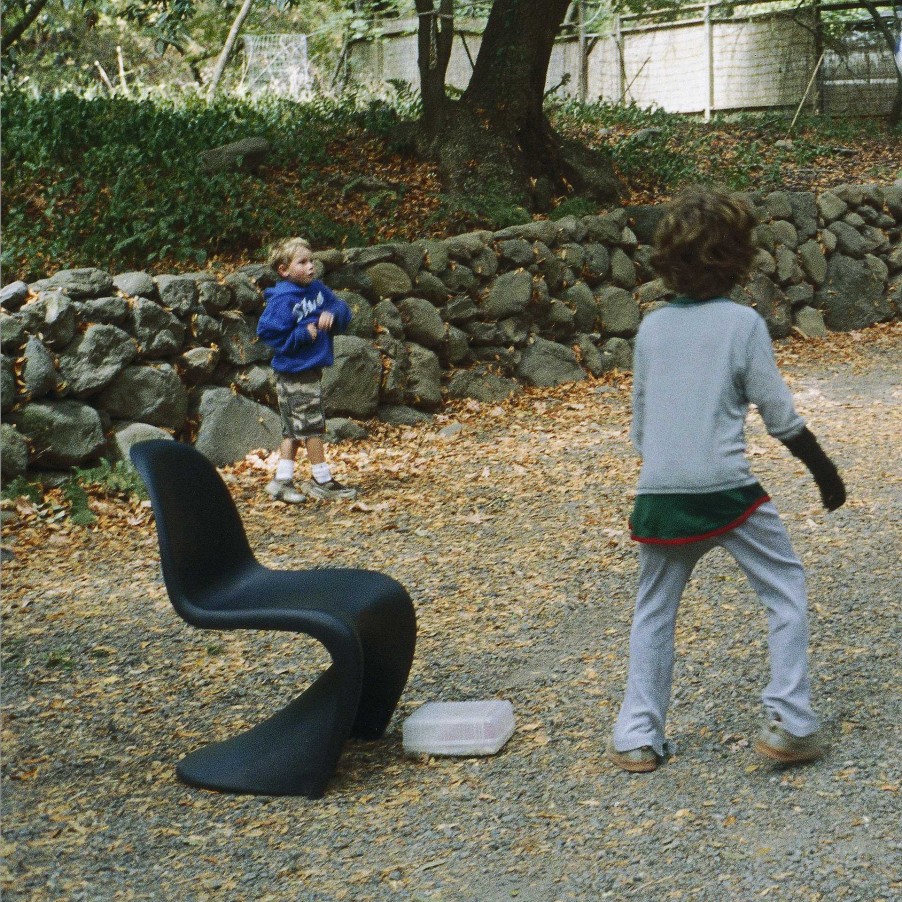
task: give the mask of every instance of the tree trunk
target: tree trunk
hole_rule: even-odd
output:
[[[418,61],[423,109],[422,123],[428,135],[434,136],[443,125],[447,101],[445,90],[445,78],[451,51],[454,31],[453,0],[440,0],[436,10],[434,0],[416,0],[416,8],[419,16],[418,31]]]
[[[494,0],[471,79],[459,103],[446,103],[444,122],[431,145],[450,191],[469,196],[493,195],[535,211],[547,211],[553,194],[575,191],[598,200],[615,200],[620,189],[607,156],[562,141],[552,128],[543,110],[546,78],[554,41],[569,6],[569,0]]]
[[[242,5],[231,27],[224,45],[216,64],[210,83],[208,91],[208,100],[212,100],[214,96],[229,57],[244,21],[247,17],[255,0],[244,0]]]
[[[896,43],[896,36],[890,28],[885,19],[879,12],[876,5],[872,2],[863,2],[863,6],[867,9],[877,30],[879,31],[888,47],[893,60],[896,79],[896,94],[888,118],[889,127],[894,128],[902,119],[902,70],[895,57]]]

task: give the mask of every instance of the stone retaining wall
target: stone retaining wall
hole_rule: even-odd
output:
[[[621,208],[604,215],[536,222],[495,232],[479,231],[450,238],[315,253],[323,279],[345,299],[355,313],[349,334],[335,338],[336,363],[325,372],[324,387],[330,434],[335,439],[366,434],[356,421],[379,417],[391,422],[412,423],[441,407],[444,397],[470,397],[489,402],[505,399],[526,384],[549,386],[631,366],[631,345],[642,316],[668,295],[649,267],[652,237],[662,206]],[[266,265],[251,265],[223,277],[210,273],[151,276],[143,271],[113,275],[94,269],[65,270],[37,283],[15,282],[0,290],[2,355],[2,472],[6,479],[29,470],[63,469],[126,456],[131,443],[147,436],[168,435],[193,441],[219,465],[236,460],[255,447],[275,447],[281,437],[268,349],[254,337],[265,289],[276,277]],[[793,328],[807,336],[857,329],[899,316],[902,309],[902,187],[849,186],[819,194],[791,191],[749,195],[759,215],[757,264],[746,285],[734,293],[734,300],[758,308],[775,339],[786,337]]]

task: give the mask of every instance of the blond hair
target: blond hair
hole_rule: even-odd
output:
[[[292,261],[301,249],[312,250],[310,245],[306,239],[299,237],[291,237],[284,240],[273,246],[269,254],[268,263],[271,267],[277,270],[281,266],[288,266]]]
[[[726,294],[748,273],[755,255],[754,229],[757,223],[751,208],[744,198],[724,191],[695,186],[685,190],[671,203],[656,232],[655,249],[650,262],[668,287],[680,294],[703,300]]]

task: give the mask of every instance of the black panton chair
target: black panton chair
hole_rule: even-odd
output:
[[[179,762],[176,773],[187,784],[226,792],[321,797],[348,737],[375,740],[384,733],[405,685],[413,657],[416,634],[415,610],[405,588],[386,575],[361,569],[340,568],[303,571],[275,571],[259,564],[250,549],[238,511],[222,479],[208,459],[192,447],[169,439],[140,442],[131,448],[131,458],[148,489],[156,523],[164,581],[174,608],[185,621],[199,628],[280,630],[303,633],[320,641],[331,655],[332,665],[296,699],[263,723],[233,738],[201,748]]]

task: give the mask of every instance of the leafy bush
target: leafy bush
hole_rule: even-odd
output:
[[[305,106],[279,99],[256,103],[227,98],[209,106],[198,98],[132,100],[124,97],[87,99],[71,93],[36,98],[12,89],[3,99],[2,166],[6,205],[5,239],[1,262],[6,272],[29,280],[64,266],[98,266],[112,270],[166,261],[203,263],[209,256],[236,249],[254,250],[287,231],[287,223],[301,219],[304,233],[315,243],[359,242],[363,237],[357,230],[346,230],[323,214],[300,208],[294,195],[268,191],[264,176],[240,172],[206,173],[198,163],[201,151],[253,135],[265,136],[277,150],[275,162],[300,171],[326,163],[328,140],[361,121],[361,112],[347,102],[320,101]]]
[[[127,498],[146,499],[148,495],[143,481],[135,468],[129,463],[125,461],[118,461],[113,463],[103,458],[96,467],[85,469],[76,468],[74,480],[79,484],[98,487],[108,494],[116,494]]]

